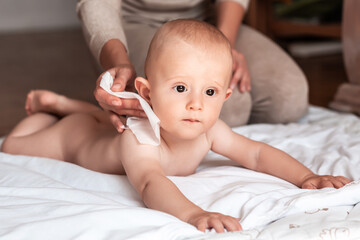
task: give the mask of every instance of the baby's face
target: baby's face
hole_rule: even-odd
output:
[[[155,64],[151,64],[150,74],[148,75],[151,86],[150,96],[153,109],[155,113],[159,118],[161,122],[162,134],[164,132],[183,139],[192,139],[207,131],[218,119],[223,103],[232,92],[228,87],[231,75],[232,63],[231,55],[223,49],[200,49],[180,40],[178,40],[162,50],[161,54],[157,58]]]

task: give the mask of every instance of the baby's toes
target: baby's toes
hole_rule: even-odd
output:
[[[27,115],[31,115],[33,113],[31,107],[33,99],[34,93],[34,91],[30,91],[27,95],[25,103],[25,108]]]

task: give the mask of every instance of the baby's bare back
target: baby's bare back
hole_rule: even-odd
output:
[[[57,126],[61,132],[61,139],[64,158],[60,160],[68,161],[89,169],[100,172],[114,174],[125,174],[122,162],[120,151],[126,151],[129,149],[121,145],[121,142],[129,143],[126,138],[130,134],[122,134],[117,132],[110,122],[102,120],[99,116],[90,114],[77,113],[68,116],[59,121]],[[210,146],[205,134],[191,141],[178,145],[169,149],[163,140],[158,148],[161,153],[158,160],[166,175],[188,175],[194,173],[197,167],[205,155],[209,152]],[[127,156],[136,157],[136,150]]]
[[[103,121],[97,116],[85,113],[77,113],[66,116],[58,122],[54,128],[54,131],[58,131],[60,136],[61,146],[63,158],[61,160],[74,163],[81,166],[92,170],[106,173],[121,174],[125,173],[116,150],[118,141],[121,136],[111,124],[107,121]]]

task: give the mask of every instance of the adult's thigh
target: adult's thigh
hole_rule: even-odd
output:
[[[308,88],[307,81],[304,74],[290,56],[271,40],[255,30],[247,26],[242,26],[239,32],[236,44],[236,48],[244,55],[249,68],[251,79],[251,90],[252,108],[250,118],[250,123],[264,122],[273,123],[284,123],[296,121],[306,113],[308,106]]]

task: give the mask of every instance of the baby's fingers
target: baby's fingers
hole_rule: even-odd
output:
[[[204,219],[197,224],[197,229],[205,233],[206,229],[210,229],[214,228],[216,232],[224,232],[224,227],[220,220],[216,218],[210,218],[208,219]]]
[[[210,230],[212,228],[214,228],[217,233],[221,233],[224,232],[224,226],[222,222],[223,221],[218,220],[220,219],[215,218],[211,218],[209,221],[209,226]]]
[[[326,188],[330,187],[331,188],[335,187],[335,181],[328,180],[324,180],[320,182],[319,187],[320,188]]]
[[[224,217],[213,217],[206,220],[201,221],[197,226],[198,230],[205,232],[206,229],[211,229],[213,228],[216,232],[221,233],[225,231],[225,229],[228,231],[238,231],[242,230],[242,228],[240,224],[238,219],[227,216],[222,216]]]
[[[227,231],[241,231],[242,229],[242,228],[239,222],[240,219],[232,218],[227,218],[223,220],[223,223]]]
[[[334,186],[336,188],[340,188],[344,186],[344,184],[339,180],[335,178],[332,180],[333,187]]]
[[[302,186],[302,188],[308,189],[312,189],[331,188],[340,188],[347,184],[351,181],[345,177],[339,176],[335,177],[331,176],[317,176],[319,177],[312,178],[306,181]]]
[[[311,183],[306,183],[304,184],[303,184],[301,188],[306,189],[317,189],[317,187]]]
[[[323,180],[320,183],[320,188],[330,187],[339,188],[343,187],[345,185],[350,182],[350,180],[344,177],[340,176],[335,177],[331,176],[324,176]]]
[[[352,181],[347,178],[342,176],[336,176],[338,177],[334,177],[334,179],[333,183],[335,188],[340,188],[347,184],[351,182]]]
[[[196,226],[199,231],[205,232],[209,227],[206,220],[202,220],[204,221],[200,221]]]
[[[345,185],[351,182],[351,180],[345,177],[341,176],[337,176],[336,178],[344,184],[342,185]]]

